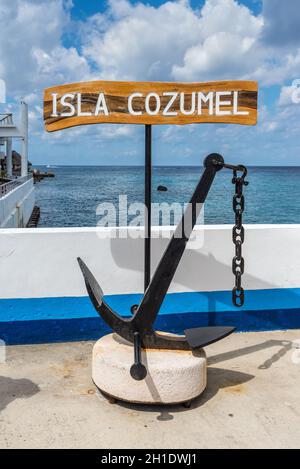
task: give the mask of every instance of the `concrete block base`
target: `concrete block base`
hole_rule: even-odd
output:
[[[135,381],[130,374],[130,368],[133,363],[133,345],[115,334],[109,334],[97,341],[93,348],[92,371],[93,381],[102,392],[118,400],[137,403],[152,404],[171,404],[188,402],[201,394],[205,390],[207,377],[206,364],[207,366],[205,351],[201,349],[190,351],[142,349],[142,361],[148,371],[147,377],[141,381]]]

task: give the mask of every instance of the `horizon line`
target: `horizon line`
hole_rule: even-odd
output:
[[[142,164],[131,165],[121,164],[109,164],[111,165],[105,164],[58,164],[52,163],[54,164],[48,163],[32,163],[32,167],[36,166],[40,166],[59,167],[126,167],[139,168],[139,167],[143,168],[145,166]],[[287,165],[269,165],[253,164],[249,165],[245,165],[249,168],[254,168],[258,167],[265,168],[300,168],[300,164],[298,165],[293,164]],[[185,165],[157,164],[153,164],[152,167],[168,167],[173,168],[171,167],[182,168],[194,168],[203,167],[203,165]]]

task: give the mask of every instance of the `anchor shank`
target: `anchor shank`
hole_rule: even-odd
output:
[[[208,156],[205,161],[205,169],[202,176],[178,225],[157,267],[152,279],[132,320],[137,330],[143,333],[151,330],[165,296],[171,283],[188,241],[197,219],[196,213],[200,203],[202,205],[205,201],[217,171],[222,168],[219,163],[224,161],[220,155],[213,154]]]

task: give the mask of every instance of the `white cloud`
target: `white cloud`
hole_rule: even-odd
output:
[[[43,88],[56,84],[89,79],[152,80],[205,80],[245,78],[259,80],[260,86],[278,84],[282,87],[279,101],[273,112],[263,112],[263,121],[256,130],[233,127],[216,132],[217,127],[197,127],[193,134],[192,128],[165,128],[157,133],[169,144],[192,137],[195,141],[206,132],[212,137],[224,138],[221,143],[224,147],[226,140],[236,139],[236,146],[242,145],[240,135],[254,135],[255,130],[263,139],[264,132],[289,132],[294,133],[298,130],[299,106],[288,106],[292,90],[285,84],[300,76],[300,11],[297,0],[264,0],[265,10],[258,16],[238,0],[206,0],[197,10],[193,10],[188,1],[167,1],[158,7],[125,0],[109,0],[107,9],[81,22],[73,22],[70,15],[71,1],[55,0],[0,0],[1,27],[0,32],[0,77],[6,80],[9,95],[17,99],[24,95],[30,105],[30,120],[31,130],[35,135],[44,134],[41,113]],[[92,136],[102,140],[130,139],[135,133],[130,126],[92,126],[79,128],[45,137],[43,141],[69,142]],[[68,37],[67,44],[64,35],[67,31]]]
[[[103,125],[98,127],[97,132],[97,138],[102,139],[100,140],[107,139],[115,139],[127,137],[131,137],[134,133],[134,127],[127,125]]]
[[[297,92],[297,87],[295,86],[284,86],[281,88],[280,95],[278,102],[279,106],[287,106],[293,104],[293,96],[295,96],[295,92]]]
[[[14,97],[17,102],[23,97],[29,104],[29,122],[31,135],[39,136],[43,135],[42,103],[43,97],[43,88],[56,84],[89,79],[90,75],[90,68],[85,58],[73,47],[64,47],[62,41],[62,35],[70,24],[69,9],[73,4],[59,0],[1,0],[0,9],[1,24],[0,33],[0,77],[6,80],[7,94]]]
[[[89,78],[90,73],[89,66],[85,58],[79,55],[76,49],[72,47],[67,49],[61,46],[57,46],[49,52],[39,48],[33,48],[32,54],[35,59],[39,73],[39,82],[46,83],[48,87],[51,83],[55,84],[62,83],[74,80],[77,81],[81,81]]]
[[[284,83],[285,79],[291,79],[300,74],[300,47],[292,44],[299,31],[299,9],[279,7],[279,0],[273,0],[279,8],[271,8],[272,0],[265,0],[264,16],[255,16],[250,9],[235,0],[206,0],[202,8],[196,11],[191,8],[188,1],[169,1],[156,8],[152,6],[139,3],[133,4],[126,0],[110,0],[108,9],[89,18],[80,24],[72,24],[69,11],[72,4],[61,0],[1,0],[0,59],[0,72],[15,96],[27,94],[56,83],[82,80],[91,78],[157,80],[203,80],[225,78],[252,78],[260,80],[262,84]],[[62,38],[64,31],[78,28],[80,48],[64,46]],[[285,26],[281,25],[275,41],[272,32],[284,13]],[[286,51],[276,45],[281,34],[283,43],[289,42],[292,46]],[[293,0],[288,0],[290,6]],[[290,33],[287,38],[287,28]]]
[[[0,67],[1,77],[6,80],[8,94],[20,97],[33,92],[40,92],[42,88],[61,81],[84,77],[88,72],[88,66],[86,60],[80,56],[75,48],[67,48],[62,45],[62,36],[70,21],[69,12],[65,5],[72,5],[69,3],[64,4],[63,0],[1,0],[0,13],[1,18],[0,39]]]
[[[252,71],[253,61],[258,55],[253,46],[260,33],[263,23],[262,18],[254,16],[247,7],[240,5],[234,0],[206,0],[203,8],[197,12],[191,9],[187,1],[167,2],[157,8],[142,4],[132,5],[127,1],[111,0],[109,10],[105,16],[99,14],[89,19],[82,35],[84,55],[96,65],[100,78],[119,79],[161,80],[167,79],[197,80],[227,76],[230,71],[232,77]]]
[[[102,27],[106,24],[105,31],[98,29],[99,19],[98,14],[88,21],[87,29],[84,29],[83,44],[83,53],[98,67],[100,77],[112,79],[138,79],[142,80],[161,79],[170,79],[173,65],[182,59],[187,48],[196,43],[201,33],[199,19],[194,11],[190,8],[186,2],[168,2],[157,8],[148,5],[138,4],[134,7],[124,0],[120,1],[110,1],[110,9],[105,23],[101,14],[100,18]],[[90,35],[85,35],[88,30]]]
[[[259,81],[261,85],[268,85],[283,84],[286,80],[290,80],[299,76],[300,76],[300,48],[291,51],[291,52],[284,54],[280,50],[274,49],[273,50],[260,48],[264,56],[264,60],[258,62],[250,77]]]
[[[263,84],[283,84],[286,79],[296,78],[300,73],[300,49],[295,46],[284,51],[272,42],[272,31],[279,20],[283,7],[271,10],[270,0],[265,0],[264,16],[255,16],[250,9],[235,0],[206,0],[202,8],[196,11],[191,8],[188,1],[169,1],[158,7],[138,3],[132,4],[127,0],[110,0],[108,8],[104,13],[99,13],[78,24],[71,22],[69,10],[72,4],[61,0],[1,0],[0,59],[0,72],[15,96],[39,92],[44,87],[57,83],[97,78],[113,79],[168,80],[202,80],[236,78],[251,78],[259,80]],[[62,38],[64,31],[79,30],[78,47],[65,47]],[[284,19],[294,32],[290,36],[294,38],[297,33],[294,29],[296,13],[293,9],[285,8]],[[286,27],[280,30],[286,42]]]
[[[255,16],[251,10],[236,0],[206,0],[202,8],[197,11],[192,9],[187,1],[169,1],[156,8],[152,6],[138,3],[133,5],[126,0],[110,0],[109,8],[105,14],[98,14],[88,20],[82,30],[82,50],[85,57],[94,64],[94,76],[110,79],[167,80],[204,80],[236,78],[258,79],[262,85],[282,84],[287,80],[300,74],[300,54],[299,41],[288,49],[279,48],[281,34],[285,44],[287,40],[287,28],[282,27],[273,42],[271,32],[281,20],[283,6],[277,9],[271,8],[272,0],[265,0],[266,7],[263,15]],[[295,8],[285,8],[284,16],[286,24],[291,26],[294,32],[291,36],[296,37],[295,25],[299,27],[300,19],[292,18]],[[290,4],[296,0],[287,0]],[[265,30],[269,31],[267,36]]]
[[[202,38],[198,37],[198,43],[185,51],[183,66],[174,65],[172,73],[175,79],[196,80],[240,77],[241,78],[247,73],[251,73],[253,65],[253,61],[257,58],[257,52],[254,47],[256,39],[259,35],[263,25],[262,18],[254,16],[247,7],[239,4],[234,0],[207,0],[202,9],[199,21]]]
[[[299,46],[300,38],[300,15],[299,0],[264,0],[263,5],[263,13],[265,20],[265,25],[262,36],[262,40],[269,45],[281,48],[286,47],[290,47],[294,45]]]
[[[175,79],[184,80],[197,81],[223,79],[237,77],[242,78],[247,72],[251,72],[251,48],[253,44],[253,39],[248,37],[242,38],[239,35],[226,32],[220,32],[210,36],[202,43],[187,50],[184,59],[184,66],[179,66],[175,65],[172,70],[172,74]]]
[[[200,13],[201,29],[205,38],[218,32],[226,32],[234,34],[238,34],[244,37],[253,37],[260,33],[263,18],[254,16],[247,7],[234,0],[207,0],[205,3]]]

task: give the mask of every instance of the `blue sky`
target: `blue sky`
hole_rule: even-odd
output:
[[[91,0],[73,0],[74,7],[71,13],[73,18],[81,20],[82,19],[95,14],[99,12],[105,12],[108,3],[107,1]],[[256,14],[260,14],[262,7],[262,0],[245,0],[243,3],[252,10]],[[143,0],[139,2],[135,1],[130,2],[133,4],[142,3],[146,5],[151,5],[155,7],[158,7],[165,3],[165,0]],[[194,9],[198,9],[202,7],[206,0],[190,0],[190,6]]]
[[[300,106],[293,97],[298,96],[294,80],[300,78],[300,15],[299,0],[181,0],[168,2],[161,0],[136,1],[122,0],[1,0],[0,59],[0,77],[6,81],[9,105],[5,106],[14,111],[21,96],[28,102],[30,111],[30,158],[33,163],[62,164],[143,164],[144,129],[140,126],[102,125],[75,128],[49,134],[44,131],[42,115],[42,96],[44,87],[70,82],[100,79],[163,81],[203,81],[225,79],[253,79],[259,82],[259,124],[255,127],[228,125],[156,126],[153,130],[153,156],[155,164],[191,165],[200,164],[206,154],[215,151],[222,153],[227,160],[248,164],[271,165],[299,165],[300,145]]]

